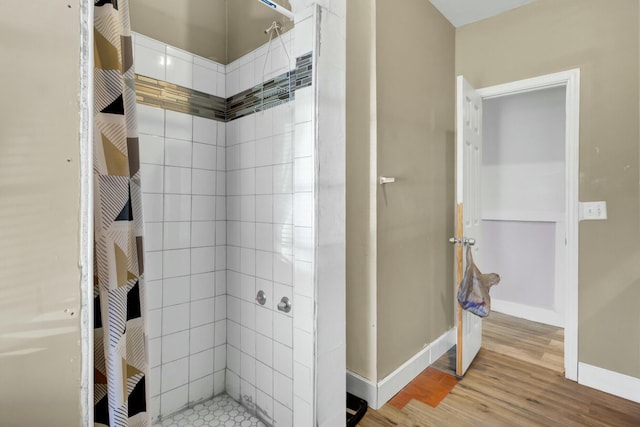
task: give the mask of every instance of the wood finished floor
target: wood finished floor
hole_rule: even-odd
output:
[[[448,396],[435,408],[412,399],[401,411],[388,404],[376,411],[370,408],[358,426],[363,427],[411,426],[416,427],[440,426],[640,426],[640,405],[578,384],[563,378],[563,333],[561,329],[519,319],[493,312],[483,323],[483,346],[464,378],[456,385]],[[448,352],[433,367],[452,373],[454,356]]]

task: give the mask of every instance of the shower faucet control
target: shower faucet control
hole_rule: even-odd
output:
[[[260,305],[264,305],[266,302],[266,297],[264,291],[261,290],[257,292],[256,300]]]
[[[289,298],[285,296],[281,300],[279,304],[278,302],[278,310],[282,311],[286,313],[289,313],[291,309],[291,304]]]

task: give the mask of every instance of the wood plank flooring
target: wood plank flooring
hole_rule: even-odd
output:
[[[640,426],[640,404],[623,399],[586,387],[565,379],[563,372],[563,337],[561,329],[522,320],[494,312],[483,323],[483,346],[466,375],[435,408],[413,399],[400,410],[388,404],[376,411],[370,408],[358,426],[365,427],[410,426],[417,427],[444,426]],[[451,372],[455,355],[445,354],[433,367]]]

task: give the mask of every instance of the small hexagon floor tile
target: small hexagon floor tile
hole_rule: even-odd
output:
[[[201,403],[165,419],[160,423],[154,425],[154,427],[266,427],[264,423],[254,416],[245,408],[234,400],[228,394],[224,394],[205,402]]]

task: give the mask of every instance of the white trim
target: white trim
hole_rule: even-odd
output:
[[[420,351],[383,379],[376,384],[365,378],[357,374],[347,371],[347,391],[361,398],[365,399],[370,407],[377,410],[385,404],[397,393],[425,369],[436,361],[456,344],[456,328],[453,328],[443,334]]]
[[[557,222],[564,221],[565,217],[564,213],[554,212],[519,211],[491,211],[483,210],[482,215],[482,220],[497,221],[532,222]]]
[[[578,224],[579,202],[579,122],[580,100],[580,68],[522,80],[481,89],[477,90],[483,99],[488,99],[555,87],[566,87],[565,179],[566,185],[566,250],[566,282],[565,335],[564,346],[565,358],[564,365],[566,378],[578,381],[578,255],[579,243]]]
[[[88,426],[94,426],[94,326],[93,287],[93,240],[94,226],[93,221],[94,215],[93,192],[93,116],[94,94],[93,75],[94,69],[93,34],[94,7],[92,3],[82,2],[80,9],[81,18],[80,43],[80,130],[79,134],[80,146],[80,234],[81,305],[80,309],[82,365],[81,370],[81,402],[83,425]]]
[[[536,307],[504,300],[492,299],[491,302],[491,309],[493,311],[536,322],[563,328],[564,320],[562,314],[550,309]]]
[[[640,378],[633,377],[580,362],[579,365],[579,384],[605,392],[640,404]]]

